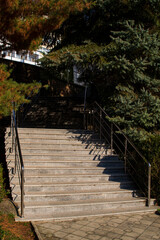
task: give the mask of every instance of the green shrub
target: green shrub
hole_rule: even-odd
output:
[[[146,158],[151,164],[151,177],[152,175],[151,182],[151,193],[152,197],[156,198],[160,204],[160,135],[152,135],[149,139],[145,141],[145,145],[144,143],[142,148],[143,152],[143,153]]]
[[[4,235],[4,231],[0,225],[0,239],[3,239]]]
[[[0,165],[0,203],[6,195],[6,193],[4,185],[3,171],[3,168],[1,164]]]

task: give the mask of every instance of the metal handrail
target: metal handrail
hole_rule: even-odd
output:
[[[11,150],[15,152],[15,161],[14,174],[18,173],[20,187],[21,195],[21,211],[20,216],[23,217],[24,217],[24,166],[22,154],[21,149],[18,133],[17,127],[16,116],[15,110],[12,111],[11,121],[11,125],[12,143],[12,148]]]
[[[110,150],[111,154],[117,153],[123,159],[125,168],[125,172],[128,172],[134,180],[146,197],[147,201],[147,206],[150,206],[151,190],[151,165],[140,152],[137,148],[125,134],[117,125],[109,120],[110,118],[109,116],[101,106],[96,102],[92,103],[87,109],[85,113],[86,115],[86,130],[89,127],[96,131],[98,131],[100,136],[100,139],[104,139],[107,144],[109,143],[110,145]],[[143,180],[143,183],[139,180],[142,176]],[[139,167],[140,163],[142,166]],[[90,118],[90,122],[89,124],[89,120]],[[146,173],[145,175],[145,171],[147,171]],[[147,174],[147,179],[146,177]]]

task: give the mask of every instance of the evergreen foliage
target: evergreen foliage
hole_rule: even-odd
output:
[[[148,137],[149,134],[159,131],[160,121],[160,98],[159,94],[160,86],[160,41],[157,33],[152,34],[141,26],[134,25],[134,22],[127,22],[122,25],[126,28],[122,31],[113,33],[112,39],[113,45],[109,50],[107,54],[109,57],[109,61],[106,69],[106,73],[111,76],[115,85],[115,88],[111,97],[109,98],[110,102],[110,108],[108,108],[112,116],[113,116],[112,121],[117,122],[122,125],[126,132],[135,140],[143,140]]]
[[[159,38],[159,17],[160,1],[143,0],[134,1],[130,0],[97,0],[95,6],[71,24],[71,21],[67,21],[60,30],[62,31],[62,42],[47,56],[42,61],[43,66],[51,72],[57,70],[61,72],[76,65],[81,73],[80,80],[94,83],[98,89],[101,100],[112,117],[110,120],[120,124],[122,127],[134,140],[139,139],[143,140],[148,137],[148,134],[159,131],[159,115],[160,111],[159,86],[159,62],[160,64],[159,49],[160,45]],[[78,37],[84,33],[84,38],[80,37],[80,41],[72,35],[72,31],[77,33]],[[70,39],[66,29],[72,29]],[[98,32],[99,38],[93,33]],[[76,19],[76,16],[72,16],[71,19]],[[76,25],[78,20],[81,25]],[[82,26],[85,28],[81,31]]]
[[[48,32],[55,30],[60,27],[63,22],[68,18],[70,14],[74,12],[81,11],[85,8],[88,8],[90,4],[87,0],[82,1],[80,0],[14,0],[0,0],[0,51],[5,50],[15,50],[19,51],[21,50],[26,51],[30,50],[31,51],[35,50],[42,42],[43,36]],[[27,84],[17,83],[15,78],[13,82],[9,77],[10,75],[3,63],[0,67],[0,117],[10,114],[12,106],[12,102],[15,102],[17,107],[22,103],[28,102],[26,98],[27,96],[37,92],[41,85],[37,83]]]
[[[0,203],[6,195],[5,187],[4,184],[3,173],[3,169],[1,163],[0,166]]]
[[[52,31],[60,27],[63,22],[67,19],[72,12],[80,11],[84,8],[90,6],[87,0],[82,1],[80,0],[33,0],[0,0],[0,19],[1,23],[0,28],[0,37],[1,43],[0,48],[3,49],[10,48],[14,50],[23,50],[34,49],[40,44],[43,37],[46,32]]]
[[[152,182],[151,195],[158,200],[158,204],[160,204],[160,136],[156,134],[148,138],[147,141],[143,142],[143,144],[141,144],[141,148],[145,157],[146,157],[151,164],[152,169],[151,167]]]
[[[41,84],[39,83],[27,83],[29,84],[21,83],[17,83],[17,82],[10,79],[10,72],[4,64],[0,64],[0,119],[1,117],[10,115],[11,112],[13,108],[13,106],[14,102],[17,110],[19,106],[19,105],[23,103],[27,103],[29,101],[25,98],[28,96],[32,94],[36,94],[41,86]]]

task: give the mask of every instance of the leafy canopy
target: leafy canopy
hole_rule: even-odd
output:
[[[32,49],[37,47],[41,42],[41,40],[45,33],[52,31],[60,27],[64,20],[66,20],[72,12],[81,11],[85,7],[89,6],[87,0],[34,0],[0,0],[0,23],[1,21],[0,30],[0,39],[2,43],[1,48],[2,49],[7,47],[11,48],[15,50],[27,49]]]
[[[128,134],[136,139],[143,139],[149,134],[159,131],[160,97],[159,99],[160,75],[159,73],[160,69],[160,49],[159,30],[160,24],[159,20],[160,16],[160,1],[140,0],[135,1],[131,0],[97,0],[95,6],[82,14],[80,19],[75,15],[65,22],[60,30],[62,37],[61,43],[49,54],[43,60],[42,64],[50,71],[55,70],[62,71],[75,65],[81,72],[81,80],[85,81],[92,82],[97,86],[101,100],[106,109],[112,116],[111,120],[120,124]],[[69,29],[71,33],[69,38]]]
[[[10,73],[4,64],[0,64],[0,118],[3,116],[9,116],[13,108],[13,103],[16,103],[16,110],[20,104],[24,103],[28,103],[28,101],[25,97],[32,94],[36,94],[41,86],[41,84],[36,83],[27,83],[29,84],[22,83],[18,83],[10,78]]]
[[[63,22],[69,17],[71,13],[81,11],[85,8],[89,7],[91,1],[83,0],[17,0],[0,0],[0,51],[5,50],[15,50],[19,51],[22,50],[31,51],[37,48],[42,41],[42,39],[46,33],[55,30],[60,27]],[[30,94],[36,93],[41,86],[40,84],[36,83],[29,84],[17,83],[16,79],[10,80],[10,71],[7,70],[7,67],[2,64],[0,67],[0,117],[9,115],[12,108],[12,103],[15,102],[17,107],[21,104],[27,102],[26,97],[32,95]]]

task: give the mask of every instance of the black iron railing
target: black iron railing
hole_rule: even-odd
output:
[[[116,124],[111,122],[107,114],[101,107],[97,102],[89,106],[86,110],[84,115],[85,123],[85,129],[92,129],[100,134],[100,139],[104,140],[108,147],[111,155],[116,153],[124,162],[125,172],[129,173],[139,188],[143,193],[146,198],[147,202],[146,201],[147,206],[150,206],[151,186],[151,165],[144,157],[140,152],[124,133]]]
[[[14,110],[12,111],[11,120],[11,133],[12,141],[11,152],[14,153],[15,157],[14,171],[13,172],[14,175],[17,174],[19,181],[20,190],[21,194],[21,201],[20,212],[20,216],[23,217],[24,215],[24,167],[23,160],[20,143],[18,134],[16,118],[16,114]]]

